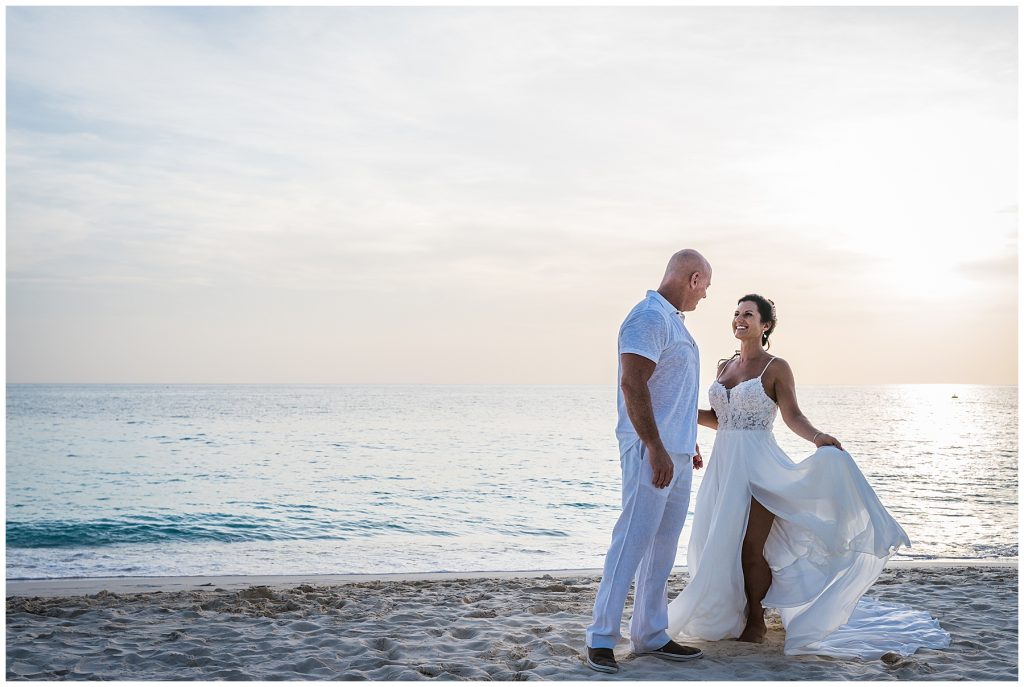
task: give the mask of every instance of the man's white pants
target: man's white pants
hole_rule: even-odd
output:
[[[667,488],[659,489],[653,486],[653,472],[643,443],[638,441],[620,456],[622,472],[622,512],[614,528],[595,602],[593,623],[587,628],[586,643],[591,648],[613,648],[621,637],[620,622],[628,592],[635,574],[634,609],[629,628],[632,651],[643,652],[658,649],[668,642],[667,581],[674,563],[680,535],[687,515],[692,481],[692,456],[688,454],[670,454],[674,467],[673,480]]]

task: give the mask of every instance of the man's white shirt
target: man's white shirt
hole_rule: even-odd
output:
[[[656,291],[647,291],[647,297],[632,309],[620,327],[618,341],[619,362],[618,379],[621,380],[621,354],[630,353],[642,356],[656,363],[655,370],[648,384],[650,391],[655,421],[665,448],[669,453],[694,454],[697,436],[697,415],[699,384],[699,349],[685,326],[685,316]],[[637,442],[639,438],[629,418],[621,385],[618,389],[618,422],[616,433],[622,454]]]

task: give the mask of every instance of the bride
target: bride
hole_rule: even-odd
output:
[[[876,580],[889,557],[902,545],[911,546],[906,533],[885,509],[852,458],[836,438],[814,427],[797,405],[793,372],[785,360],[770,355],[766,349],[777,321],[773,302],[753,293],[740,298],[731,326],[741,346],[737,355],[722,363],[709,392],[712,410],[699,410],[699,423],[718,430],[708,468],[698,492],[688,553],[689,583],[669,605],[669,633],[710,640],[733,638],[748,642],[762,642],[766,633],[764,606],[778,608],[786,632],[785,653],[874,659],[891,650],[907,656],[922,647],[945,648],[951,639],[930,615],[895,604],[884,604],[861,596]],[[776,443],[771,429],[778,409],[791,431],[815,444],[818,450],[797,464]]]

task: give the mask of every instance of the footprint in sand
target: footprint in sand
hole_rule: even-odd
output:
[[[498,615],[496,611],[492,609],[479,609],[467,613],[462,617],[469,618],[494,618]]]
[[[450,635],[454,638],[459,639],[470,639],[475,637],[479,634],[478,630],[471,628],[466,628],[454,627],[449,630]]]

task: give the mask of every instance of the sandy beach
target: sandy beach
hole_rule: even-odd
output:
[[[952,635],[952,647],[943,651],[925,650],[906,658],[890,655],[868,662],[782,654],[783,631],[776,617],[770,618],[768,642],[758,646],[731,641],[693,642],[707,653],[703,660],[682,664],[630,655],[625,642],[616,649],[622,668],[616,676],[591,672],[582,660],[583,639],[599,577],[597,570],[474,575],[449,573],[415,576],[352,576],[180,578],[132,578],[7,581],[7,679],[152,680],[156,679],[239,680],[312,679],[645,680],[886,680],[1017,680],[1018,614],[1016,561],[956,565],[945,562],[891,564],[868,595],[930,611]],[[672,594],[686,584],[686,572],[676,572],[670,581]]]

